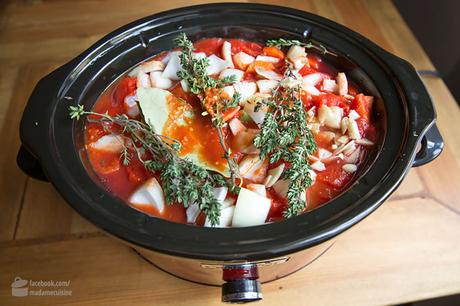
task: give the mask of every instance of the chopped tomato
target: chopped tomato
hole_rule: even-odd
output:
[[[348,183],[352,176],[351,174],[346,172],[342,169],[343,161],[338,158],[336,161],[329,164],[324,171],[318,173],[316,180],[323,183],[328,185],[334,188],[342,188]]]
[[[280,59],[284,59],[285,57],[284,53],[279,48],[273,47],[266,47],[264,48],[263,49],[263,54],[269,56],[275,57]]]
[[[338,106],[344,109],[344,114],[348,114],[350,106],[349,105],[347,101],[344,97],[340,96],[330,93],[325,93],[327,94],[322,94],[316,97],[315,99],[316,105],[319,109],[322,105],[333,106]]]
[[[232,54],[235,54],[240,52],[244,52],[252,56],[256,57],[256,56],[261,54],[263,49],[263,47],[259,44],[242,40],[230,40],[230,41],[232,45]]]
[[[136,183],[140,183],[144,181],[149,177],[145,168],[144,165],[139,162],[135,163],[132,160],[130,164],[127,168],[128,178],[130,182]]]
[[[309,110],[315,103],[314,98],[313,96],[309,94],[304,91],[302,91],[301,94],[301,99],[305,110]]]
[[[373,104],[373,98],[371,97],[366,96],[362,94],[357,94],[351,104],[351,108],[355,110],[360,116],[364,118],[368,121],[370,120],[372,104]]]
[[[224,41],[225,40],[221,39],[209,38],[211,39],[204,39],[199,41],[193,44],[195,48],[194,52],[203,52],[208,56],[212,54],[217,54],[219,57],[221,54],[221,49],[224,42]]]
[[[332,140],[334,140],[330,138],[326,132],[320,132],[314,134],[315,141],[317,145],[318,148],[330,148],[328,147],[332,144]]]
[[[114,92],[114,101],[116,104],[123,103],[125,97],[129,95],[134,93],[136,89],[137,78],[133,77],[127,77],[122,79],[120,83],[117,87]]]
[[[307,58],[308,58],[309,66],[314,69],[319,70],[321,61],[317,56],[313,55],[308,55]]]
[[[319,72],[316,69],[312,68],[307,65],[305,65],[299,70],[299,74],[303,76],[313,73]]]

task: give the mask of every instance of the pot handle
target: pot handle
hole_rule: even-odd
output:
[[[427,131],[423,136],[420,142],[420,149],[416,155],[412,167],[418,167],[424,165],[432,161],[438,157],[441,153],[444,147],[443,139],[436,125],[437,124],[433,124]]]
[[[38,159],[34,156],[22,145],[21,146],[17,155],[17,164],[21,170],[29,176],[41,181],[49,181],[44,173],[40,163]]]

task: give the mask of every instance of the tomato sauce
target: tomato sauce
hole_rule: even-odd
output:
[[[127,202],[130,196],[143,182],[152,177],[159,179],[159,173],[153,173],[147,170],[135,155],[127,166],[123,164],[119,153],[108,152],[92,149],[91,144],[103,136],[109,134],[97,123],[87,123],[85,127],[85,134],[86,152],[93,168],[108,191]],[[180,141],[182,145],[179,155],[185,156],[199,147],[198,152],[202,159],[209,161],[222,171],[227,165],[227,161],[223,157],[223,150],[209,116],[199,116],[189,120],[187,125],[181,126],[167,123],[167,127],[169,136]],[[353,109],[362,117],[356,120],[360,133],[373,142],[377,141],[377,131],[372,121],[371,102],[362,94],[357,94],[357,89],[351,84],[348,89],[351,94],[356,95],[351,104],[344,98],[333,94],[322,94],[315,97],[307,95],[302,97],[306,112],[313,106],[318,108],[322,105],[341,107],[346,115]],[[326,164],[326,169],[317,174],[315,182],[306,192],[307,210],[311,210],[327,202],[342,192],[353,178],[354,174],[343,171],[342,167],[346,161],[336,159]],[[125,76],[104,92],[94,106],[93,111],[113,115],[125,113],[124,98],[136,92],[136,78]],[[232,54],[244,52],[252,56],[264,55],[276,57],[283,59],[285,54],[277,48],[264,48],[259,44],[242,40],[232,39]],[[175,222],[186,223],[185,207],[178,204],[166,205],[162,215],[152,206],[136,206],[135,208],[151,216],[157,216]],[[325,78],[334,78],[338,71],[321,61],[320,56],[308,54],[308,64],[298,71],[302,75],[319,72],[323,74]],[[275,221],[283,219],[283,212],[287,205],[287,200],[277,195],[273,188],[267,188],[267,196],[272,202],[267,221]],[[202,39],[194,44],[197,52],[204,52],[208,56],[212,54],[222,57],[221,51],[224,39]],[[202,110],[200,103],[197,97],[184,91],[180,85],[176,84],[168,90],[173,94],[173,99],[180,99],[188,103],[196,114],[201,114]],[[245,72],[244,80],[256,80],[257,76],[254,71],[254,65],[272,65],[271,69],[279,73],[283,72],[280,64],[254,62]],[[331,146],[331,140],[321,133],[315,133],[315,138],[318,148],[327,148]],[[225,133],[225,139],[235,153],[234,136],[226,128]],[[195,224],[204,225],[205,216],[201,212]],[[243,154],[234,153],[238,161]],[[360,161],[365,157],[366,150],[360,156]],[[255,124],[251,123],[248,128],[257,128]],[[166,55],[161,53],[157,59],[162,59]],[[245,179],[244,186],[252,182]],[[274,168],[283,161],[268,167]]]

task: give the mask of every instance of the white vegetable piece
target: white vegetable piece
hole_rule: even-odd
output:
[[[255,129],[247,129],[239,132],[237,137],[234,138],[234,145],[237,150],[243,152],[241,153],[250,154],[258,154],[259,150],[253,145],[253,141],[256,136],[259,132],[259,130]]]
[[[256,193],[245,188],[241,188],[238,197],[234,211],[232,223],[232,227],[239,227],[260,225],[264,223],[268,215],[271,205],[271,200]]]
[[[247,129],[241,121],[237,118],[234,118],[228,122],[229,127],[233,135],[238,135],[239,133],[244,131],[247,130]]]
[[[280,82],[280,86],[282,86],[284,88],[292,88],[301,84],[303,82],[299,79],[298,79],[288,76],[290,77],[284,77]]]
[[[374,142],[370,141],[371,140],[364,138],[362,138],[355,141],[357,142],[355,143],[366,146],[370,146],[374,145]]]
[[[256,113],[255,108],[257,104],[257,99],[249,99],[251,100],[247,100],[243,105],[243,109],[259,127],[262,126],[264,120],[266,115],[267,109],[268,111],[267,107],[261,107]]]
[[[338,86],[338,91],[339,95],[343,96],[347,95],[348,91],[348,82],[345,73],[341,72],[339,74],[338,72],[336,79]]]
[[[349,151],[354,151],[356,148],[355,142],[356,141],[352,140],[351,141],[347,143],[342,145],[336,149],[333,153],[333,155],[337,155],[341,153],[346,150]]]
[[[255,60],[257,61],[266,62],[274,63],[278,63],[280,59],[276,57],[268,56],[258,55]]]
[[[157,209],[161,213],[163,212],[165,205],[165,201],[163,191],[161,186],[156,178],[152,177],[146,181],[136,190],[134,192],[129,199],[130,203],[135,206],[151,206]]]
[[[279,180],[272,186],[275,191],[280,197],[285,198],[287,197],[287,193],[289,188],[289,181],[287,180]]]
[[[318,156],[320,160],[325,159],[331,156],[332,154],[333,153],[325,149],[321,148],[319,149],[318,150]]]
[[[322,105],[318,110],[318,119],[320,123],[332,128],[338,129],[340,126],[342,118],[342,110],[341,108],[337,106],[333,106],[329,107],[325,105]]]
[[[328,92],[334,93],[338,91],[338,86],[335,80],[328,79],[324,79],[322,85],[322,90]]]
[[[344,160],[348,163],[355,164],[359,161],[360,152],[360,148],[358,147],[348,156],[344,156]]]
[[[173,83],[170,79],[162,77],[162,72],[160,71],[154,71],[150,73],[150,80],[152,87],[156,88],[165,89],[172,87]]]
[[[181,79],[177,76],[177,74],[182,68],[180,62],[179,54],[177,53],[172,53],[168,62],[162,74],[162,77],[165,78],[173,80],[177,80]]]
[[[149,79],[149,74],[146,73],[140,70],[139,71],[137,75],[137,87],[140,88],[150,88],[151,86],[150,77]]]
[[[234,84],[234,87],[236,92],[240,93],[241,97],[240,104],[244,102],[257,92],[257,86],[255,82],[250,82],[244,81],[242,82],[238,82]]]
[[[225,41],[222,46],[222,54],[225,61],[227,61],[228,65],[227,66],[231,68],[234,68],[231,51],[232,46],[230,42],[226,41]]]
[[[311,163],[311,168],[316,171],[320,172],[325,170],[326,168],[323,162],[319,161],[317,161],[312,164]]]
[[[232,98],[235,92],[235,89],[233,85],[228,85],[230,86],[226,86],[222,88],[222,91],[226,93],[230,98]]]
[[[216,200],[222,205],[226,197],[228,192],[228,188],[226,187],[217,187],[213,189],[213,194]]]
[[[109,152],[118,153],[122,151],[125,145],[125,140],[123,136],[117,135],[108,134],[103,136],[96,141],[89,144],[90,147],[97,150],[102,151]]]
[[[137,101],[137,97],[134,95],[130,96],[126,96],[124,99],[124,107],[127,115],[132,118],[139,116],[140,112],[140,110]]]
[[[261,184],[249,184],[245,187],[250,190],[257,193],[258,194],[262,196],[266,197],[266,190],[265,185]]]
[[[346,133],[348,129],[349,119],[348,117],[344,117],[341,122],[341,130],[342,134],[345,134]]]
[[[268,160],[261,160],[257,154],[248,154],[240,161],[239,166],[240,175],[244,178],[249,179],[256,183],[261,183],[265,180],[268,164]]]
[[[247,67],[249,65],[255,61],[255,58],[252,56],[244,52],[240,52],[235,55],[234,56],[233,58],[235,66],[241,69],[245,70]]]
[[[281,164],[275,168],[269,170],[268,173],[267,177],[265,181],[265,185],[267,188],[271,187],[278,181],[282,174],[285,168],[285,164],[283,163]]]
[[[322,79],[323,77],[321,73],[312,73],[307,75],[302,78],[303,84],[308,85],[306,84],[314,86],[318,84]]]
[[[148,73],[154,71],[163,71],[165,67],[165,65],[163,62],[154,60],[150,60],[150,61],[145,62],[140,65],[140,68],[143,72]]]
[[[349,140],[348,136],[344,135],[340,136],[337,140],[337,143],[342,144],[346,144]]]
[[[220,210],[220,214],[218,224],[212,226],[210,221],[207,217],[204,224],[205,227],[218,227],[222,228],[224,227],[228,227],[231,225],[234,213],[235,207],[233,206],[226,206],[228,207],[224,207]]]
[[[137,76],[139,72],[140,71],[141,71],[139,64],[138,66],[137,66],[131,70],[128,74],[128,76],[133,77],[137,77]]]
[[[287,58],[292,61],[298,58],[306,57],[307,55],[305,51],[305,48],[300,46],[294,45],[292,46],[291,46],[287,53]]]
[[[309,65],[308,58],[304,57],[299,57],[301,58],[291,59],[291,61],[293,64],[295,69],[299,70],[306,65],[310,66]]]
[[[348,125],[348,135],[350,139],[354,139],[356,140],[361,139],[361,137],[358,126],[355,120],[349,120]]]
[[[198,59],[202,59],[207,57],[206,54],[207,53],[201,52],[194,52],[193,55],[194,58]],[[179,54],[180,56],[180,53]]]
[[[189,87],[188,82],[184,79],[183,78],[180,82],[180,84],[184,92],[189,92]]]
[[[206,70],[208,75],[211,75],[218,74],[222,71],[229,66],[229,63],[226,61],[213,54],[208,57],[208,59],[209,65]]]
[[[196,219],[200,213],[200,210],[198,204],[194,203],[195,204],[190,205],[186,210],[187,223],[193,223],[197,220]]]
[[[236,200],[235,198],[226,198],[223,203],[222,206],[224,208],[229,206],[233,206],[235,204]]]
[[[342,168],[345,172],[352,173],[356,172],[357,170],[357,166],[354,164],[344,164],[342,167]]]
[[[276,72],[271,70],[268,70],[262,67],[258,66],[256,66],[255,69],[255,71],[259,76],[269,80],[281,80],[282,78],[282,76]]]
[[[222,78],[228,77],[234,74],[237,82],[241,81],[244,75],[244,71],[237,69],[225,69],[220,73],[219,78],[220,79],[224,79]]]
[[[351,110],[349,113],[348,117],[352,120],[356,120],[356,119],[360,118],[360,116],[355,110]]]
[[[257,82],[256,80],[257,86],[258,88],[260,93],[271,93],[272,89],[276,88],[278,86],[279,82],[276,80],[258,80]]]
[[[307,93],[313,96],[316,96],[321,94],[321,93],[315,86],[308,84],[304,84],[306,83],[302,84],[302,89]]]

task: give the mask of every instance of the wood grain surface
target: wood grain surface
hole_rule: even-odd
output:
[[[18,126],[23,109],[36,82],[47,73],[70,60],[108,32],[129,22],[153,13],[173,8],[207,2],[184,0],[155,1],[149,0],[80,0],[74,1],[52,0],[24,0],[20,1],[1,1],[0,7],[0,135],[4,143],[0,152],[0,305],[218,305],[220,298],[220,289],[190,283],[173,277],[151,266],[134,254],[128,247],[106,236],[70,209],[51,185],[28,178],[17,168],[15,160],[19,143]],[[388,305],[460,292],[460,136],[460,111],[452,96],[441,79],[426,77],[424,81],[434,101],[438,114],[438,125],[446,145],[443,154],[434,162],[410,171],[403,183],[388,201],[372,215],[339,237],[333,248],[310,266],[290,276],[263,286],[264,300],[259,305]],[[313,12],[336,21],[364,35],[391,52],[409,61],[418,69],[435,69],[428,58],[390,1],[364,0],[272,0],[255,2],[282,5]],[[11,297],[11,284],[16,276],[36,280],[70,280],[71,297]]]

